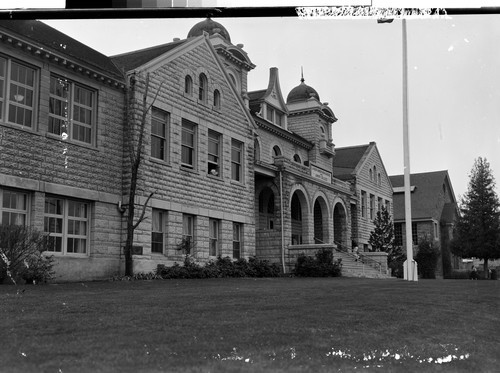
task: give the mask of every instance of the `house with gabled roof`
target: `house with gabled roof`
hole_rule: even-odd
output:
[[[447,170],[430,172],[410,174],[411,211],[412,221],[412,240],[414,247],[414,253],[416,253],[419,241],[425,236],[434,240],[441,251],[441,256],[436,269],[436,275],[442,277],[451,268],[459,269],[459,258],[450,253],[449,245],[453,235],[453,228],[459,213],[450,177]],[[395,242],[400,245],[406,250],[405,208],[404,191],[404,175],[395,175],[390,177],[394,192],[393,202],[395,237]]]
[[[333,174],[336,178],[350,183],[354,195],[351,202],[351,235],[352,245],[358,245],[359,249],[366,252],[373,251],[368,241],[371,232],[374,228],[373,220],[374,220],[378,211],[384,206],[392,216],[392,202],[393,196],[392,189],[392,185],[375,142],[371,142],[368,144],[337,148],[333,164]]]

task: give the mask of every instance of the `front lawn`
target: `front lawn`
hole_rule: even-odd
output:
[[[417,283],[394,279],[384,280],[341,278],[238,278],[234,279],[128,281],[21,286],[0,285],[0,372],[9,372],[298,372],[336,372],[365,371],[390,372],[500,372],[500,281],[440,280],[421,280]]]

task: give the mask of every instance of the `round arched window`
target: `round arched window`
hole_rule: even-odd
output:
[[[277,145],[273,147],[273,157],[281,156],[282,155],[281,150],[278,145],[277,147]]]

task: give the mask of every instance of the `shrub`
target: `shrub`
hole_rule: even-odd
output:
[[[0,225],[0,283],[6,278],[8,278],[15,283],[21,279],[25,280],[26,283],[35,283],[46,282],[52,279],[54,274],[52,270],[53,264],[53,257],[43,255],[43,252],[47,250],[48,242],[48,235],[42,233],[32,228],[23,226],[11,225]]]
[[[246,259],[239,259],[235,261],[228,257],[223,257],[219,256],[216,260],[211,260],[202,266],[194,262],[193,257],[186,256],[183,266],[176,263],[169,267],[162,264],[158,265],[155,274],[164,279],[203,278],[250,277],[275,277],[279,276],[280,272],[279,266],[274,263],[270,265],[268,261],[251,258],[247,261]]]
[[[340,262],[333,262],[333,251],[326,249],[321,249],[316,252],[315,257],[307,256],[304,254],[300,254],[297,260],[294,270],[294,275],[302,277],[336,277],[341,276],[341,266]]]

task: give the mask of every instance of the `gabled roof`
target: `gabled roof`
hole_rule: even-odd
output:
[[[355,177],[356,168],[369,150],[370,144],[364,144],[366,145],[361,145],[339,148],[335,148],[335,155],[333,163],[333,175],[337,178],[343,180],[349,180]]]
[[[110,58],[61,32],[51,27],[40,21],[34,20],[0,20],[0,28],[7,29],[9,33],[13,33],[18,37],[28,42],[42,46],[46,50],[66,58],[71,59],[85,66],[88,66],[100,72],[103,72],[113,78],[123,80],[123,74],[113,63]]]
[[[249,92],[248,95],[250,102],[250,108],[252,113],[260,112],[260,107],[263,102],[267,102],[276,107],[283,112],[287,113],[287,107],[283,97],[280,85],[279,80],[278,68],[272,67],[270,70],[268,85],[267,89]]]
[[[456,209],[456,201],[447,170],[412,174],[410,174],[410,185],[415,187],[411,195],[411,202],[412,220],[433,218],[437,220],[452,221],[452,217],[453,209]],[[405,214],[404,193],[398,192],[394,192],[393,199],[394,221],[404,220]],[[443,184],[445,184],[450,195],[452,203],[445,204],[442,211],[437,211],[439,203],[439,196],[443,189]],[[400,190],[404,185],[404,175],[395,175],[389,177],[395,190]]]
[[[113,62],[118,66],[125,71],[129,71],[134,69],[140,66],[185,43],[188,39],[184,39],[152,47],[134,51],[113,56],[110,57]]]

